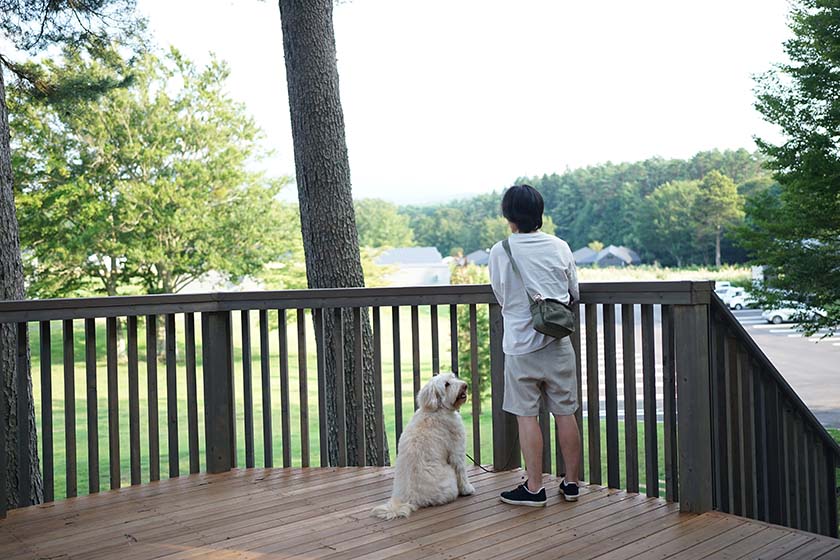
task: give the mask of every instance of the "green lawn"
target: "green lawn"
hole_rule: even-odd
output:
[[[60,322],[52,322],[51,329],[52,387],[55,489],[56,499],[64,498],[66,492],[65,463],[63,357]],[[75,321],[74,326],[75,368],[75,400],[78,484],[78,494],[88,493],[87,421],[83,321]],[[100,483],[101,491],[109,488],[108,424],[105,334],[105,320],[96,322],[97,388],[97,418]],[[390,309],[384,307],[381,312],[383,371],[383,403],[387,437],[391,458],[395,457],[395,396],[393,378],[392,318]],[[189,473],[186,368],[184,358],[184,317],[178,314],[176,324],[179,473]],[[300,411],[297,331],[293,313],[288,313],[289,374],[292,466],[300,466]],[[278,337],[276,311],[270,313],[269,355],[271,378],[272,425],[274,466],[282,466],[282,452]],[[257,466],[264,465],[262,399],[258,313],[252,312],[251,318],[252,384],[253,388],[255,461]],[[319,449],[315,341],[310,317],[306,317],[307,371],[311,465],[320,465]],[[408,423],[413,411],[413,395],[411,349],[411,315],[409,309],[403,309],[400,315],[402,390],[399,396],[403,406],[404,424]],[[130,484],[127,358],[121,353],[118,361],[120,450],[121,478],[123,485]],[[148,409],[145,352],[145,320],[139,322],[139,357],[141,468],[143,481],[149,481]],[[233,314],[238,465],[245,466],[241,328],[239,312]],[[166,373],[165,364],[158,360],[158,413],[161,468],[161,478],[167,478],[169,470],[168,455]],[[420,307],[420,345],[422,380],[431,377],[431,319],[428,307]],[[30,329],[33,379],[40,444],[42,445],[40,405],[41,390],[38,324],[32,324]],[[200,335],[200,325],[196,325],[199,458],[204,471],[204,437],[202,363]],[[492,463],[492,432],[490,402],[486,399],[481,406],[480,426],[481,442],[480,457],[483,464]],[[440,364],[445,371],[450,363],[449,306],[440,306],[439,311]],[[468,402],[462,414],[466,428],[468,452],[475,457],[472,436],[472,404]],[[638,433],[640,456],[639,479],[644,491],[645,472],[644,457],[644,426],[639,422]],[[606,426],[601,420],[602,481],[607,482]],[[624,424],[619,423],[619,460],[622,486],[626,480],[624,469]],[[659,425],[659,478],[664,479],[663,435]],[[585,462],[588,479],[589,461]]]

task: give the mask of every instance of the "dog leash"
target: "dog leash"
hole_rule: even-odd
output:
[[[504,465],[502,470],[504,471],[510,464],[513,457],[513,454],[516,449],[518,442],[518,433],[517,433],[513,444],[511,447],[511,451]],[[485,472],[490,473],[497,473],[502,471],[489,470],[475,461],[468,453],[465,453],[466,457],[476,466]]]

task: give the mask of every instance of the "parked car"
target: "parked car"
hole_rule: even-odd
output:
[[[754,305],[756,302],[750,293],[746,292],[743,288],[735,288],[728,295],[728,300],[727,304],[730,309],[740,310]]]
[[[731,285],[731,283],[727,281],[720,281],[715,283],[715,287],[714,291],[721,299],[725,304],[729,305],[729,300],[732,294],[737,288]]]
[[[817,315],[822,316],[826,314],[824,310],[817,308],[806,308],[798,304],[791,302],[787,302],[785,307],[764,310],[761,315],[768,323],[777,324],[785,323],[794,321],[796,315],[800,314],[804,311],[807,317],[811,318]]]

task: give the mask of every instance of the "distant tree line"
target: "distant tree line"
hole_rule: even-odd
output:
[[[743,224],[745,203],[749,198],[767,192],[774,183],[763,167],[763,157],[743,149],[702,151],[687,160],[655,158],[633,163],[609,163],[542,176],[516,178],[515,183],[529,183],[542,193],[546,206],[544,230],[564,238],[575,249],[597,242],[604,244],[625,245],[637,251],[645,261],[668,265],[709,264],[746,261],[748,255],[735,243],[734,228]],[[397,207],[384,201],[357,201],[357,213],[368,217],[358,223],[362,246],[374,242],[384,246],[420,245],[437,247],[443,255],[486,249],[507,234],[507,226],[500,214],[501,191],[437,205]]]

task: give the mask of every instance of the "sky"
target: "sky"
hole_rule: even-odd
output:
[[[753,77],[783,59],[782,42],[789,37],[787,0],[708,0],[701,2],[654,0],[582,2],[578,0],[354,0],[337,3],[334,14],[337,54],[354,198],[379,198],[402,204],[432,203],[502,189],[521,176],[541,175],[606,162],[637,161],[651,157],[686,158],[703,149],[755,149],[754,136],[776,139],[776,132],[754,108]],[[266,134],[265,146],[275,153],[265,165],[272,175],[295,175],[279,11],[275,1],[245,0],[138,0],[138,9],[148,17],[152,33],[160,46],[174,45],[196,62],[207,62],[210,50],[230,64],[229,95],[243,102]],[[296,199],[292,186],[286,196]]]

